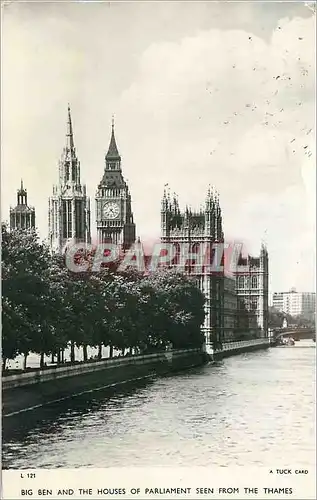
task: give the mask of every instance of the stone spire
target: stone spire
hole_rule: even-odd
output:
[[[178,215],[180,214],[178,198],[175,192],[173,193],[173,197],[172,210],[174,215]]]
[[[70,105],[68,103],[67,110],[66,140],[61,157],[58,164],[59,172],[59,178],[58,185],[54,185],[52,195],[49,199],[49,241],[52,252],[56,252],[63,253],[66,246],[70,241],[78,243],[90,243],[91,239],[90,230],[90,201],[86,194],[86,186],[81,183],[80,168],[80,162],[76,154]]]
[[[166,184],[164,185],[164,189],[163,196],[161,202],[161,210],[164,211],[168,210],[168,203],[167,190],[168,184]]]
[[[120,162],[121,158],[119,154],[116,142],[114,128],[114,117],[112,117],[112,130],[110,142],[107,154],[106,155],[106,161],[111,161]]]
[[[67,124],[66,143],[66,150],[72,152],[74,155],[75,153],[74,140],[73,133],[70,105],[68,103],[68,117]]]
[[[214,191],[213,187],[209,185],[205,202],[205,210],[210,212],[214,210]]]
[[[76,151],[74,143],[74,138],[70,106],[68,103],[67,114],[66,139],[66,144],[63,150],[62,156],[59,165],[59,177],[61,186],[66,186],[71,183],[75,185],[80,185],[80,163],[76,155]]]
[[[27,192],[23,185],[23,181],[21,178],[21,184],[20,189],[17,190],[17,202],[18,206],[23,205],[27,205]]]

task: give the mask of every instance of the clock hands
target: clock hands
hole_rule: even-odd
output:
[[[108,204],[105,208],[105,214],[110,218],[116,218],[119,213],[119,207],[113,204]]]

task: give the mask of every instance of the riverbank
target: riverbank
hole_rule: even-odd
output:
[[[136,380],[158,376],[204,364],[207,360],[206,354],[200,349],[189,349],[169,351],[155,354],[108,359],[91,363],[84,363],[68,366],[63,366],[6,376],[2,380],[2,400],[4,417],[34,409],[49,404],[58,404],[59,401],[74,397],[90,391],[109,388],[117,385],[131,383]]]
[[[82,362],[77,364],[56,366],[5,376],[2,380],[2,392],[3,416],[8,417],[16,414],[35,409],[48,404],[57,404],[61,401],[89,392],[131,383],[140,379],[152,378],[202,365],[208,361],[215,362],[224,358],[246,352],[269,348],[271,346],[268,338],[231,342],[223,344],[223,349],[209,354],[200,349],[174,350],[153,354],[111,358],[98,361]]]
[[[246,466],[265,467],[269,470],[276,457],[288,466],[296,468],[293,458],[304,468],[314,471],[315,459],[314,426],[315,418],[315,349],[305,347],[307,342],[301,341],[297,347],[269,349],[230,357],[222,361],[181,372],[174,376],[160,377],[150,380],[117,387],[110,391],[99,391],[66,401],[55,408],[45,407],[10,418],[3,418],[2,464],[4,469],[63,469],[98,468],[117,467],[203,467],[209,464],[229,470],[234,467],[241,470]],[[296,374],[296,390],[294,390],[294,374]]]
[[[215,350],[211,358],[214,362],[228,357],[240,354],[245,352],[249,352],[256,351],[262,349],[266,349],[270,347],[270,338],[262,338],[258,339],[255,339],[243,341],[238,341],[230,342],[223,344],[222,350]]]

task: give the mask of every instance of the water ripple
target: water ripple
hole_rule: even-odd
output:
[[[301,467],[315,466],[315,417],[314,413],[315,375],[315,349],[291,349],[276,349],[229,358],[224,362],[193,369],[188,372],[147,382],[141,382],[134,387],[121,389],[116,395],[101,391],[84,395],[51,408],[47,407],[24,414],[23,419],[13,416],[3,433],[3,468],[64,468],[121,466],[141,466],[270,465],[279,462],[286,466],[294,456]]]

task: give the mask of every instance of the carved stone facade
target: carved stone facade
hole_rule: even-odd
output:
[[[255,258],[249,255],[245,258],[240,257],[238,262],[239,268],[235,273],[237,294],[239,298],[238,316],[238,320],[240,324],[240,331],[245,328],[242,316],[248,316],[249,332],[255,335],[264,337],[268,337],[268,276],[269,270],[268,263],[269,261],[266,246],[262,245],[259,257]]]
[[[59,181],[57,185],[53,186],[53,194],[49,199],[49,241],[52,252],[62,253],[68,243],[91,243],[90,224],[90,200],[86,193],[86,186],[81,184],[80,169],[80,163],[77,156],[74,141],[70,108],[68,106],[68,114],[66,143],[59,165]]]
[[[226,341],[235,340],[237,333],[237,320],[238,298],[236,288],[236,281],[234,277],[229,276],[225,276],[224,279],[224,338]]]
[[[180,248],[187,244],[190,253],[195,253],[195,248],[203,247],[211,249],[214,242],[223,243],[222,218],[218,195],[209,189],[205,201],[204,207],[195,212],[187,208],[181,213],[176,195],[172,198],[169,193],[164,192],[161,207],[161,242],[172,244],[176,247],[176,257],[173,263],[175,267],[180,266]],[[185,272],[194,276],[200,288],[204,293],[206,298],[205,309],[206,314],[203,328],[207,353],[215,349],[220,348],[224,339],[224,272],[215,273],[210,271],[207,265],[202,266],[200,271],[194,270],[190,265],[185,268]]]

